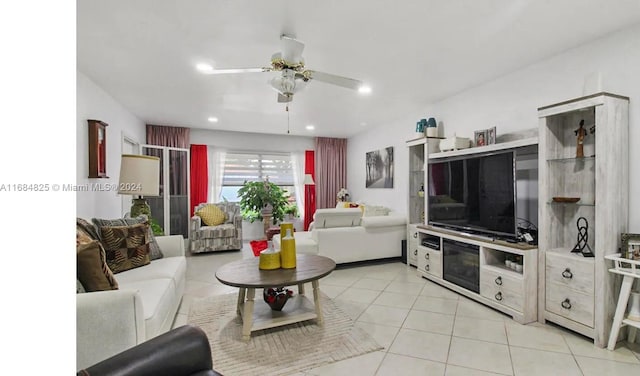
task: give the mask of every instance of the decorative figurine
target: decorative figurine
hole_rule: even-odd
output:
[[[584,128],[584,119],[582,119],[579,124],[579,128],[578,129],[574,131],[577,137],[577,141],[576,158],[583,158],[584,156],[584,151],[583,147],[584,142],[584,138],[587,134],[587,132]]]
[[[581,252],[584,257],[595,257],[588,243],[588,223],[587,219],[583,217],[579,217],[576,224],[578,229],[577,243],[572,249],[571,253]],[[581,221],[585,222],[581,225]]]

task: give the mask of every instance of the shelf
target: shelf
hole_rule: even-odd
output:
[[[584,161],[595,161],[595,155],[593,156],[588,156],[580,158],[573,157],[567,158],[559,158],[547,159],[547,162],[556,163],[572,163]]]
[[[497,264],[486,264],[481,267],[488,270],[496,272],[505,274],[516,278],[523,279],[523,272],[518,272],[503,265]]]
[[[595,207],[595,203],[584,203],[579,201],[574,203],[562,202],[557,202],[551,201],[546,203],[549,205],[556,206],[578,206],[591,207]]]
[[[640,329],[640,321],[633,320],[629,319],[623,319],[622,323],[628,325],[632,326],[636,328]]]
[[[465,155],[512,149],[522,147],[534,145],[538,145],[538,137],[532,137],[528,138],[511,141],[500,143],[477,147],[472,147],[464,149],[434,153],[429,154],[429,159],[434,159]]]

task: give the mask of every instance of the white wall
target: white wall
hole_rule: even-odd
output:
[[[262,134],[254,133],[243,133],[224,131],[197,129],[190,130],[190,139],[192,144],[201,144],[220,147],[228,150],[255,151],[292,152],[299,151],[314,150],[314,137],[307,137],[287,135]]]
[[[87,184],[117,184],[119,179],[120,159],[122,152],[122,141],[123,133],[140,143],[145,141],[145,124],[132,114],[102,89],[81,72],[77,72],[76,85],[76,184],[80,186]],[[120,218],[127,210],[123,211],[121,196],[114,191],[82,191],[76,193],[76,215],[89,220],[94,217],[99,218]],[[107,142],[107,178],[99,179],[88,179],[88,119],[98,119],[110,125],[106,128]]]
[[[640,139],[640,49],[640,25],[636,25],[517,71],[487,83],[432,104],[425,104],[423,111],[401,115],[392,123],[379,126],[349,139],[348,146],[348,187],[353,199],[387,206],[406,214],[407,196],[408,154],[404,141],[414,138],[415,122],[422,118],[435,117],[442,126],[443,136],[472,137],[474,130],[496,126],[498,135],[538,127],[537,108],[600,91],[605,91],[630,97],[630,134],[629,141],[630,161],[629,165],[630,183],[629,198],[630,208],[640,208],[640,149],[635,145]],[[393,189],[365,189],[364,160],[366,152],[388,146],[395,146],[395,180]],[[640,210],[630,210],[629,232],[640,233]],[[601,78],[601,87],[593,83],[598,74]],[[424,87],[428,91],[428,82]]]

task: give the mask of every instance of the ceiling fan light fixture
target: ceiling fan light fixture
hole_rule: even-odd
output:
[[[362,85],[358,88],[358,92],[361,94],[370,94],[372,91],[371,87],[370,87],[366,85]]]
[[[273,78],[270,82],[270,84],[275,90],[281,94],[289,96],[303,89],[306,83],[301,79],[295,79],[295,72],[289,69],[285,69],[281,76]]]
[[[211,73],[213,70],[214,72],[214,67],[209,64],[204,63],[200,63],[196,65],[196,69],[201,72],[204,73]]]

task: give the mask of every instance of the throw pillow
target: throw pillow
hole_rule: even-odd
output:
[[[78,243],[77,248],[77,279],[85,292],[112,290],[118,289],[118,285],[112,272],[106,262],[106,257],[105,252],[99,241],[92,240],[87,243]],[[77,286],[77,292],[79,292],[79,286]]]
[[[116,273],[142,266],[150,263],[148,230],[149,226],[145,223],[128,226],[106,226],[100,227],[101,240],[106,252],[106,258],[109,268]]]
[[[77,224],[77,228],[81,229],[83,231],[94,240],[99,240],[99,236],[97,232],[96,227],[90,223],[86,220],[82,218],[77,217],[76,224]]]
[[[206,226],[216,226],[224,223],[226,219],[226,215],[217,205],[211,204],[207,204],[196,212],[196,213],[202,220]]]
[[[102,219],[93,218],[92,221],[96,228],[115,226],[129,226],[144,223],[148,223],[148,219],[146,215],[142,215],[135,218]],[[150,260],[154,260],[159,259],[164,257],[150,227],[149,228],[149,240]],[[98,233],[99,238],[95,238],[102,240],[102,234]]]

